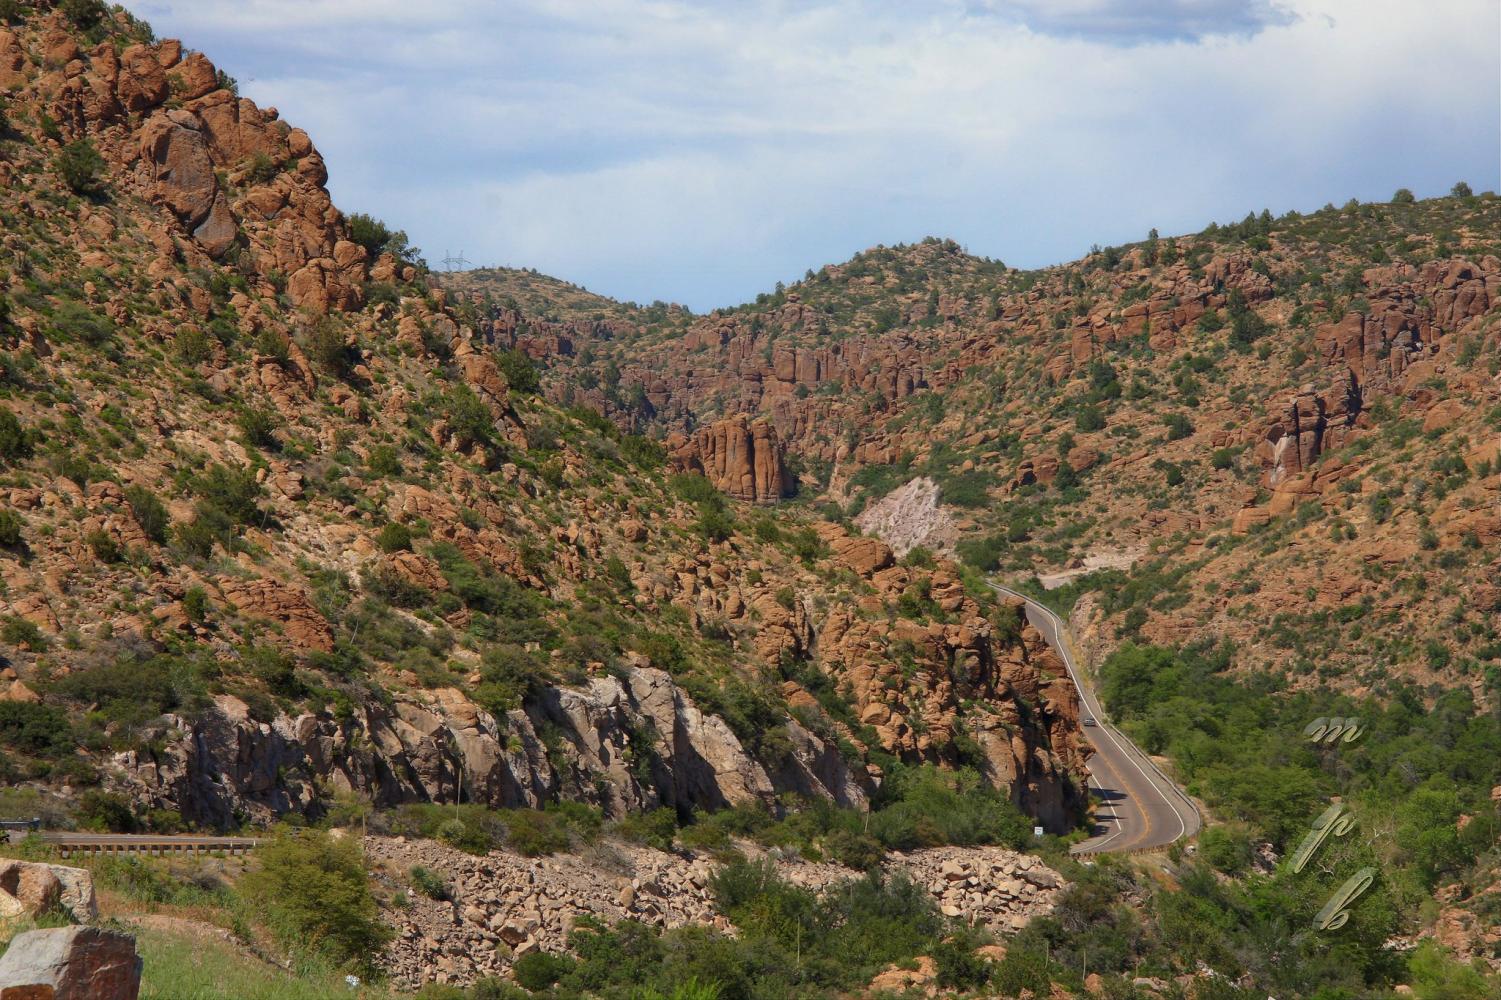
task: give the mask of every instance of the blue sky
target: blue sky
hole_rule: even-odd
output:
[[[433,263],[452,250],[479,264],[533,267],[621,299],[681,301],[699,310],[736,303],[866,247],[947,235],[975,252],[1028,268],[1076,258],[1090,247],[1197,229],[1262,208],[1313,210],[1330,201],[1385,199],[1403,185],[1427,197],[1465,178],[1479,191],[1501,188],[1501,4],[1489,0],[465,0],[146,0],[130,5],[164,36],[179,37],[240,80],[242,92],[308,130],[329,163],[334,199],[345,211],[369,211],[406,230]]]

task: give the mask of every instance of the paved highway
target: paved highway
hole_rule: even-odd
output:
[[[1021,592],[992,582],[993,590],[1025,601],[1027,618],[1062,660],[1080,695],[1082,719],[1093,719],[1096,724],[1081,729],[1096,751],[1089,761],[1089,783],[1096,802],[1094,837],[1073,847],[1074,854],[1126,852],[1162,847],[1198,833],[1201,817],[1191,800],[1128,738],[1107,721],[1096,696],[1075,662],[1066,624],[1058,615]]]

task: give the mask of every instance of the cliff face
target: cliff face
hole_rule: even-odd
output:
[[[1076,715],[1043,655],[994,601],[966,593],[953,563],[901,567],[881,542],[851,536],[800,506],[753,510],[790,492],[780,436],[766,420],[730,418],[673,441],[673,454],[513,386],[499,349],[539,336],[558,350],[615,336],[614,320],[542,324],[452,298],[418,267],[359,245],[325,191],[326,169],[307,136],[236,93],[211,64],[120,14],[85,33],[45,5],[0,35],[9,130],[0,141],[0,214],[20,228],[0,241],[0,624],[0,695],[41,721],[31,737],[0,733],[7,776],[74,804],[86,783],[124,794],[143,817],[158,808],[210,827],[320,811],[342,790],[384,805],[462,796],[506,807],[567,799],[594,802],[612,815],[664,805],[684,811],[755,802],[783,809],[788,794],[860,808],[882,778],[877,752],[948,766],[973,763],[1051,826],[1062,829],[1082,803]],[[672,468],[700,471],[733,497],[724,538],[700,535],[695,504],[675,491]],[[76,177],[63,166],[92,145],[102,162]]]
[[[380,809],[410,802],[463,800],[499,808],[535,807],[559,800],[590,802],[611,816],[666,806],[684,813],[755,803],[775,811],[779,794],[789,792],[857,808],[865,803],[869,779],[852,773],[838,750],[790,719],[785,725],[789,753],[771,770],[753,758],[721,719],[704,713],[660,670],[632,667],[619,676],[601,677],[582,689],[546,687],[523,708],[495,717],[474,704],[460,689],[438,689],[420,697],[400,697],[389,707],[368,704],[339,719],[326,713],[280,714],[265,723],[252,718],[244,701],[223,694],[196,720],[173,717],[165,751],[127,751],[113,760],[134,797],[154,808],[176,809],[191,822],[221,829],[245,820],[266,821],[290,812],[318,815],[333,794],[353,791]]]
[[[669,435],[666,444],[673,463],[682,470],[702,474],[722,492],[735,499],[755,503],[773,503],[793,493],[793,485],[786,469],[783,449],[775,429],[766,421],[749,422],[743,416],[716,422],[689,437],[679,434]]]

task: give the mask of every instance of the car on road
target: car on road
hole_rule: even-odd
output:
[[[1083,719],[1083,725],[1086,726],[1093,727],[1097,725],[1096,721],[1093,718],[1087,717]]]

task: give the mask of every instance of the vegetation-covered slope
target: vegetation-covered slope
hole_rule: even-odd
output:
[[[547,366],[550,395],[596,407],[637,428],[679,430],[731,413],[763,414],[776,426],[807,497],[833,500],[850,516],[916,475],[931,477],[964,527],[956,549],[969,564],[1016,578],[1136,565],[1135,573],[1103,572],[1089,582],[1098,593],[1082,610],[1108,622],[1100,635],[1182,643],[1207,627],[1238,642],[1237,665],[1284,667],[1359,688],[1378,687],[1391,671],[1494,698],[1500,647],[1490,620],[1501,594],[1494,589],[1501,409],[1496,315],[1501,291],[1501,199],[1457,185],[1453,196],[1416,202],[1404,191],[1389,204],[1355,204],[1274,218],[1268,212],[1191,235],[1096,251],[1077,263],[1030,273],[967,255],[951,241],[873,249],[741,307],[698,318],[659,309],[620,319],[620,308],[556,298],[548,315],[576,322],[565,351],[521,323],[501,333]],[[474,274],[460,287],[510,293],[517,279]],[[583,314],[611,316],[609,337],[593,337],[579,324]]]
[[[450,306],[400,235],[367,216],[344,217],[328,200],[323,163],[307,136],[246,99],[205,59],[96,4],[20,7],[0,36],[6,128],[0,143],[0,307],[0,566],[6,695],[0,721],[8,777],[44,782],[68,809],[116,826],[233,825],[295,813],[319,817],[335,797],[355,793],[379,806],[462,797],[502,807],[581,799],[612,815],[669,805],[681,814],[747,802],[780,811],[782,794],[862,806],[892,762],[969,765],[1058,832],[1070,828],[1082,808],[1074,696],[1040,640],[953,564],[895,564],[888,549],[799,510],[773,517],[729,504],[700,477],[670,477],[660,446],[622,433],[592,412],[543,402],[526,359],[494,350],[470,305]]]

